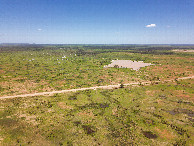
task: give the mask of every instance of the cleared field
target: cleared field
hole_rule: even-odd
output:
[[[149,65],[153,65],[155,64],[147,63],[142,62],[144,61],[139,61],[125,60],[113,60],[110,62],[112,63],[106,66],[103,67],[105,68],[109,67],[122,68],[132,68],[132,69],[137,71],[138,70],[142,67],[151,66]]]

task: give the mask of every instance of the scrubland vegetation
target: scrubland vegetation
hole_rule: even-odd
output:
[[[193,79],[187,80],[175,80],[181,77],[193,76],[194,52],[174,52],[173,49],[193,49],[193,46],[129,46],[125,45],[121,46],[66,46],[31,46],[21,47],[17,46],[1,47],[0,56],[0,96],[14,95],[39,92],[87,87],[125,83],[140,82],[139,86],[128,86],[116,89],[106,90],[101,89],[81,91],[73,93],[57,94],[50,96],[41,96],[0,100],[0,141],[2,145],[89,145],[194,145],[193,111]],[[147,63],[151,63],[156,65],[142,68],[138,71],[125,68],[102,68],[114,59],[143,61]],[[174,82],[160,83],[145,86],[140,83],[144,81],[162,81],[174,78]]]
[[[9,48],[5,48],[0,54],[0,95],[12,95],[45,91],[68,89],[94,86],[99,85],[104,85],[117,84],[121,82],[125,83],[150,80],[162,80],[166,79],[192,75],[193,68],[193,53],[174,53],[168,50],[149,50],[142,52],[142,49],[126,49],[125,45],[123,49],[117,49],[117,47],[110,49],[99,49],[95,49],[83,46],[73,47],[72,46],[66,47],[50,47],[34,48],[27,48],[21,51],[17,48],[18,51],[14,51]],[[155,66],[144,67],[137,72],[130,69],[114,68],[103,68],[104,66],[109,64],[113,59],[134,60],[155,64]],[[145,52],[151,52],[153,54],[148,54]],[[165,55],[163,54],[170,53],[170,55]],[[139,53],[131,53],[136,52],[139,50]]]

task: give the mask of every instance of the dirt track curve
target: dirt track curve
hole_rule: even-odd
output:
[[[0,99],[16,98],[19,97],[30,97],[35,96],[48,95],[52,95],[58,93],[74,92],[78,91],[89,90],[104,89],[108,89],[119,88],[120,86],[120,84],[116,84],[118,85],[111,85],[101,86],[91,87],[76,89],[70,89],[57,91],[45,92],[38,93],[26,94],[18,95],[8,96],[4,96],[0,97]],[[157,81],[151,82],[152,81],[142,82],[136,82],[132,83],[124,84],[124,86],[135,85],[148,85],[152,83],[166,82],[170,82],[174,81],[174,79],[170,79],[170,80],[161,81]],[[194,77],[194,76],[189,76],[191,77],[186,77],[178,78],[177,80],[193,79]]]

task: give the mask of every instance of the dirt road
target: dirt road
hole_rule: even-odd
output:
[[[61,90],[59,91],[44,92],[38,93],[26,94],[18,95],[8,96],[4,96],[0,97],[0,99],[16,98],[19,97],[30,97],[35,96],[48,95],[52,95],[58,93],[74,92],[78,91],[89,90],[104,89],[110,89],[119,88],[120,86],[120,84],[116,84],[118,85],[113,85],[101,86],[91,87],[76,89]],[[160,83],[161,81],[157,81],[151,82],[152,81],[148,81],[146,82],[136,82],[132,83],[124,84],[124,86],[135,85],[148,85],[152,83]],[[178,78],[177,80],[193,79],[194,77],[194,76],[189,76],[191,77],[186,77]],[[168,80],[163,81],[161,82],[167,82],[171,82],[175,80],[173,79]]]

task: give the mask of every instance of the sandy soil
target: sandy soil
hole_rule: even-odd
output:
[[[194,50],[185,50],[181,49],[179,50],[173,50],[171,51],[178,52],[194,52]]]
[[[125,60],[112,60],[112,63],[106,66],[104,66],[105,68],[110,67],[126,68],[132,68],[132,69],[137,71],[138,70],[142,67],[153,65],[155,64],[147,63],[142,62],[144,61],[139,61]]]

